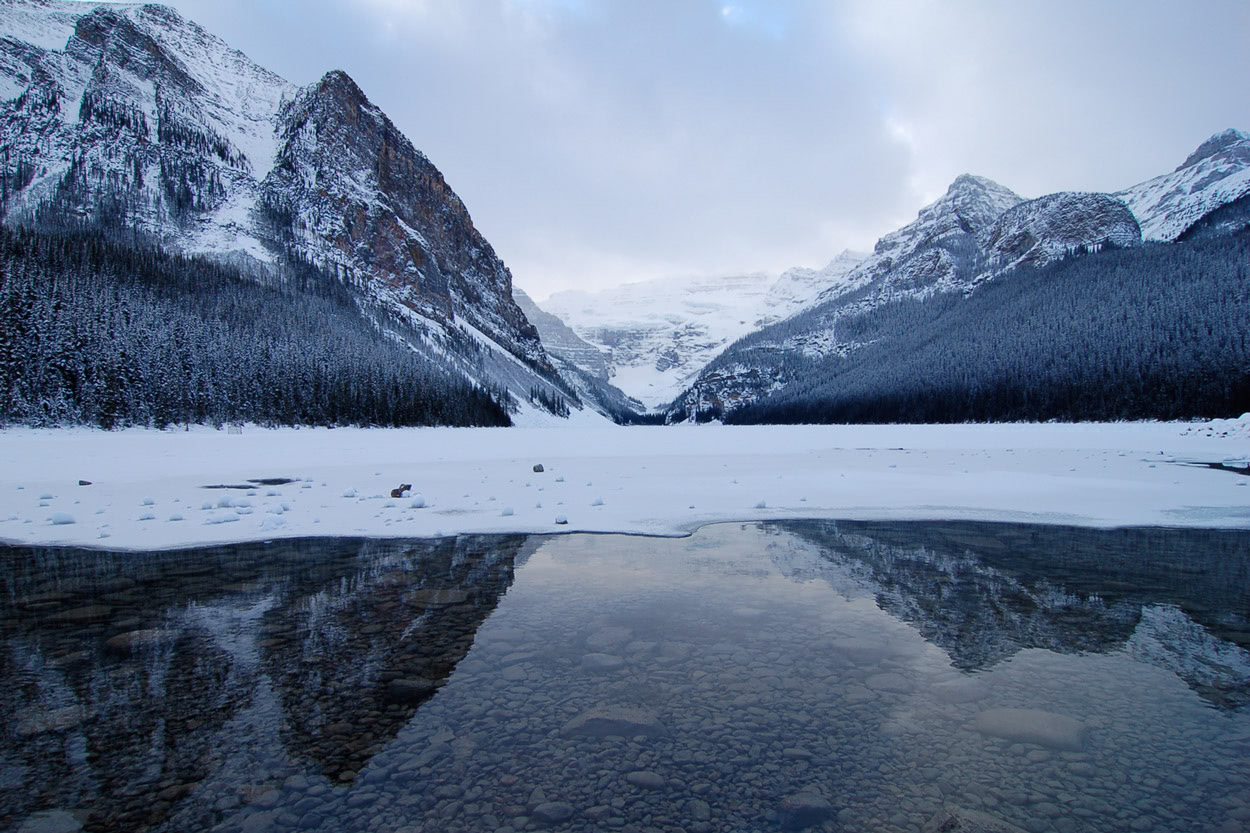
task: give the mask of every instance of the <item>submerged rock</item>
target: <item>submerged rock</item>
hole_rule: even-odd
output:
[[[17,829],[17,833],[77,833],[82,830],[83,825],[74,814],[63,810],[49,810],[35,813],[28,817]]]
[[[982,812],[955,807],[948,807],[936,813],[924,827],[921,833],[1026,833],[1023,829]]]
[[[124,655],[140,651],[146,648],[155,648],[166,642],[171,641],[174,635],[169,631],[161,629],[143,629],[131,631],[113,636],[105,642],[105,649],[111,653]]]
[[[1073,751],[1081,751],[1084,747],[1086,728],[1081,722],[1068,716],[1039,710],[1023,709],[993,709],[979,713],[974,721],[974,726],[979,732],[1017,742],[1033,743],[1053,749]]]
[[[566,820],[573,815],[574,809],[571,805],[561,802],[548,802],[539,805],[533,809],[533,816],[536,821],[546,824],[555,824]]]
[[[833,814],[832,804],[826,799],[814,793],[799,793],[782,798],[778,808],[782,828],[786,830],[800,830],[823,823]]]
[[[581,662],[582,667],[587,670],[594,672],[605,672],[614,671],[622,668],[625,664],[624,660],[618,656],[601,653],[591,653],[583,656]]]
[[[645,789],[654,790],[662,789],[666,786],[666,782],[664,778],[655,772],[641,770],[628,773],[625,780],[632,785]]]
[[[626,706],[604,706],[589,710],[567,722],[560,732],[565,736],[607,737],[612,736],[632,737],[636,736],[657,737],[663,735],[666,730],[654,712],[642,708]]]

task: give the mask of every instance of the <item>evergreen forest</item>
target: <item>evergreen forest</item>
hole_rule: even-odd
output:
[[[92,232],[53,232],[0,228],[0,424],[53,425],[86,424],[105,428],[251,422],[267,425],[458,426],[511,424],[500,393],[485,390],[428,361],[360,309],[347,286],[304,263],[288,264],[280,278],[261,280],[215,261],[164,252],[154,247],[124,245]]]
[[[810,358],[794,350],[753,352],[752,357],[773,378],[793,380],[774,394],[721,416],[729,423],[934,423],[1001,421],[1168,419],[1231,417],[1250,411],[1250,230],[1235,235],[1076,254],[1042,269],[1020,269],[982,285],[969,295],[947,294],[884,303],[862,312],[834,317],[836,342],[863,345],[844,353]],[[781,342],[788,327],[799,333],[829,312],[818,308],[739,342],[734,352],[752,351],[753,341]]]

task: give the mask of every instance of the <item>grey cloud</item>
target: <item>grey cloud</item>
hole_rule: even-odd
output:
[[[980,172],[1027,196],[1066,188],[1117,189],[1176,166],[1206,135],[1228,126],[1250,127],[1243,101],[1250,75],[1239,41],[1250,28],[1250,13],[1242,2],[942,2],[672,2],[665,0],[306,0],[174,0],[173,5],[293,82],[308,83],[330,68],[344,68],[441,169],[523,287],[538,299],[561,288],[598,286],[671,274],[736,272],[822,264],[846,246],[869,248],[876,237],[907,221],[959,172]]]

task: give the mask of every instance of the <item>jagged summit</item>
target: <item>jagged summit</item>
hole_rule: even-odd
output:
[[[943,215],[953,215],[963,231],[978,231],[989,225],[1004,211],[1020,202],[1022,198],[1010,190],[988,178],[965,173],[957,177],[948,188],[944,196],[920,212],[919,219],[934,218]]]
[[[1175,171],[1188,168],[1208,159],[1227,162],[1240,161],[1244,164],[1250,161],[1250,134],[1231,128],[1214,135],[1201,144]]]
[[[1139,222],[1144,240],[1170,241],[1178,238],[1205,216],[1222,207],[1250,195],[1250,135],[1234,128],[1214,135],[1205,141],[1175,170],[1129,188],[1114,195],[1126,202]]]
[[[467,210],[440,172],[343,71],[335,70],[300,88],[259,66],[220,39],[165,6],[37,0],[3,0],[0,8],[0,208],[0,220],[9,225],[60,222],[121,230],[170,250],[211,256],[272,277],[297,260],[337,277],[419,351],[491,387],[525,395],[534,385],[559,380],[534,328],[512,298],[511,274],[473,224]]]
[[[826,303],[876,284],[879,292],[891,295],[944,291],[957,288],[967,254],[975,248],[978,236],[984,234],[1002,213],[1023,201],[1021,197],[990,179],[963,173],[953,181],[943,196],[921,209],[915,221],[878,239],[872,254],[851,272],[819,296],[816,303]]]

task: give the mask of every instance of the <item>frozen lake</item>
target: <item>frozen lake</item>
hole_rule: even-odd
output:
[[[943,810],[984,815],[1027,831],[1242,831],[1250,829],[1250,544],[1239,530],[1100,529],[963,522],[790,522],[711,525],[683,539],[612,535],[472,536],[434,540],[303,539],[146,554],[18,547],[0,550],[0,715],[0,828],[22,831],[513,831],[526,830],[721,831],[812,830],[919,831]]]

